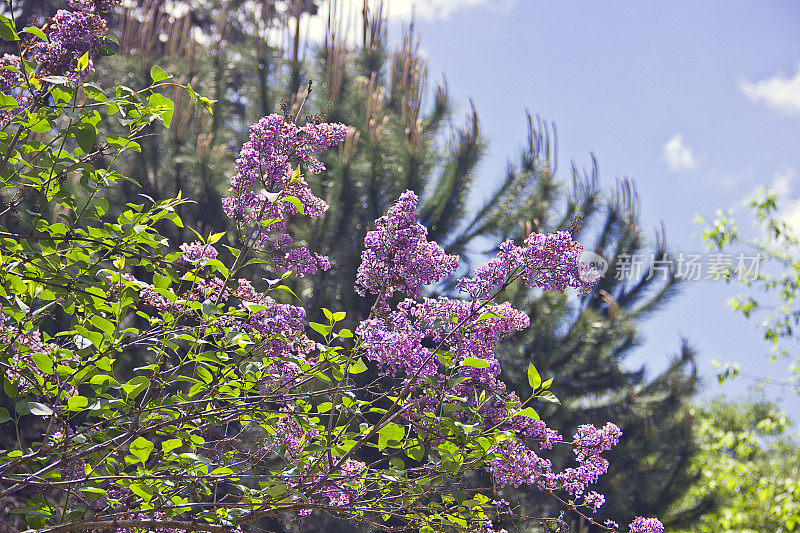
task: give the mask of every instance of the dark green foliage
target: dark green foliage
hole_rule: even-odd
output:
[[[514,306],[528,311],[532,326],[507,341],[501,353],[505,379],[523,399],[531,393],[524,373],[529,361],[534,363],[544,378],[558,376],[552,388],[563,404],[559,406],[536,405],[545,420],[568,436],[585,420],[599,426],[613,420],[624,431],[620,446],[610,456],[613,467],[597,488],[616,508],[598,512],[626,518],[636,515],[660,516],[670,503],[681,496],[694,479],[686,470],[693,453],[692,420],[686,403],[698,386],[693,352],[685,340],[664,370],[651,378],[644,367],[634,371],[623,362],[641,342],[637,331],[644,319],[674,296],[680,283],[673,268],[648,270],[652,252],[655,266],[668,257],[662,229],[653,248],[646,243],[638,217],[638,202],[633,182],[622,179],[607,197],[598,185],[596,161],[588,173],[571,166],[572,182],[569,188],[555,178],[553,129],[528,117],[528,141],[518,164],[510,166],[504,183],[469,224],[457,244],[488,236],[498,242],[508,238],[520,240],[531,231],[574,230],[577,239],[589,250],[609,261],[607,272],[588,294],[572,297],[550,292],[532,291],[520,285],[510,299]],[[508,490],[507,499],[517,498],[532,515],[554,514],[555,510],[539,507],[534,492],[514,495]],[[640,274],[626,269],[635,255],[643,259]],[[580,519],[572,521],[573,531],[590,531]],[[577,227],[571,222],[576,215],[584,221]],[[566,449],[563,460],[570,461],[570,452]]]

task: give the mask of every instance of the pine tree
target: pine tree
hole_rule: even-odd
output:
[[[587,173],[571,167],[571,187],[566,187],[556,179],[555,128],[528,116],[528,138],[518,164],[509,166],[505,181],[471,220],[456,242],[459,246],[479,238],[522,240],[530,231],[547,232],[569,230],[595,254],[607,260],[608,270],[590,293],[573,298],[549,292],[533,291],[521,286],[511,298],[513,305],[527,309],[532,327],[506,342],[503,359],[504,377],[523,399],[532,393],[526,379],[526,367],[532,362],[543,376],[555,377],[554,389],[562,406],[538,406],[546,420],[569,434],[582,419],[600,425],[610,420],[619,424],[626,436],[613,455],[614,470],[601,480],[599,492],[614,495],[614,516],[662,515],[669,503],[682,495],[695,479],[686,470],[695,448],[687,402],[698,386],[693,352],[685,339],[665,370],[649,379],[644,367],[633,371],[624,366],[624,359],[641,343],[636,331],[647,317],[668,303],[680,286],[670,259],[662,227],[652,248],[646,243],[638,217],[638,199],[633,181],[621,179],[609,195],[604,195],[598,184],[596,159]],[[507,494],[508,500],[517,499],[533,516],[554,515],[554,511],[527,502],[540,502],[529,490],[524,494]],[[579,517],[563,519],[577,531],[591,530]],[[635,267],[644,256],[643,267],[637,274]],[[583,223],[574,224],[575,216]]]

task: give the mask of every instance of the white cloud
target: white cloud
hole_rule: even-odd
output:
[[[413,17],[416,21],[427,22],[446,21],[459,11],[482,7],[506,12],[519,0],[383,0],[384,12],[390,23],[409,23]],[[363,5],[363,0],[328,0],[320,3],[319,13],[312,17],[304,16],[301,25],[304,29],[304,35],[308,36],[309,43],[318,44],[323,42],[329,13],[333,9],[337,15],[336,19],[344,21],[342,30],[352,44],[361,34],[360,30]],[[381,3],[380,0],[366,0],[371,11],[376,12]]]
[[[792,183],[795,177],[795,172],[791,169],[786,169],[775,174],[769,188],[783,198],[790,194],[792,187]]]
[[[740,88],[744,95],[752,101],[758,103],[763,103],[781,112],[788,114],[795,114],[800,113],[800,66],[793,77],[789,78],[781,72],[772,77],[756,82],[744,80],[740,83]]]
[[[800,230],[800,197],[793,198],[792,192],[796,181],[796,172],[792,169],[788,169],[783,171],[776,173],[769,187],[770,190],[776,192],[780,198],[778,202],[780,218],[789,224],[795,231]]]
[[[663,146],[663,158],[671,172],[678,172],[691,170],[697,167],[698,162],[696,157],[691,150],[685,143],[682,134],[676,134]]]

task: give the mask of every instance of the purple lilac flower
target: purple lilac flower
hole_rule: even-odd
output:
[[[311,464],[315,464],[314,457],[309,457],[309,464],[304,467],[302,472],[298,478],[284,474],[288,485],[299,488],[302,493],[312,486],[318,486],[314,494],[307,495],[309,501],[317,503],[324,503],[328,500],[327,504],[333,506],[341,506],[350,504],[352,498],[362,492],[364,487],[362,475],[367,468],[365,463],[351,459],[347,459],[339,466],[335,472],[331,473],[326,462],[319,464],[314,472],[311,471]],[[311,513],[311,508],[297,510],[298,516],[305,516]],[[300,496],[293,496],[293,501],[300,501]]]
[[[174,311],[178,309],[178,305],[157,291],[154,286],[145,282],[139,280],[129,273],[124,273],[120,275],[120,281],[128,282],[137,287],[139,291],[139,300],[142,305],[154,308],[159,311]],[[111,285],[110,296],[116,292],[118,286],[118,282],[114,282],[114,274],[110,274],[105,277]]]
[[[594,491],[589,491],[584,497],[584,504],[590,507],[595,513],[605,502],[605,496],[601,494]]]
[[[263,118],[250,128],[249,140],[243,145],[236,163],[235,173],[230,182],[231,197],[223,199],[223,208],[227,215],[244,226],[267,220],[272,221],[268,229],[270,233],[262,235],[258,245],[274,249],[276,265],[280,268],[295,270],[297,277],[314,273],[319,269],[326,270],[331,266],[328,258],[311,252],[301,247],[291,248],[293,240],[285,231],[290,218],[299,212],[298,208],[289,197],[296,198],[307,216],[315,217],[324,213],[328,207],[325,201],[315,196],[302,178],[292,179],[292,163],[299,163],[318,174],[326,167],[313,155],[342,142],[347,128],[342,124],[310,123],[301,127],[280,115],[273,114]]]
[[[306,313],[304,308],[287,304],[280,304],[270,297],[258,292],[247,279],[239,279],[234,295],[242,301],[257,304],[266,308],[253,313],[244,324],[237,324],[247,330],[259,332],[266,337],[270,337],[264,347],[265,353],[269,356],[280,358],[303,356],[313,350],[315,344],[305,333],[304,321]],[[299,367],[296,371],[277,369],[273,373],[283,376],[280,386],[287,387],[300,374]]]
[[[621,430],[615,424],[608,422],[604,427],[598,430],[594,425],[588,424],[579,426],[578,430],[574,436],[574,440],[575,446],[574,451],[577,459],[580,461],[608,450],[617,445],[622,434]]]
[[[92,12],[104,14],[109,13],[114,10],[115,6],[119,4],[119,0],[68,0],[68,4],[74,9],[86,12]]]
[[[356,280],[356,291],[363,296],[368,292],[379,295],[381,299],[390,297],[396,292],[417,296],[422,285],[436,282],[453,273],[458,266],[458,257],[446,254],[438,244],[427,241],[427,229],[416,220],[417,197],[415,193],[409,190],[402,194],[398,200],[389,210],[387,214],[376,220],[377,229],[367,233]]]
[[[300,246],[290,249],[282,256],[275,257],[275,263],[277,267],[286,270],[294,270],[296,277],[301,277],[314,274],[319,270],[326,271],[330,269],[331,265],[329,258],[321,254],[313,253],[305,247]]]
[[[578,288],[587,288],[595,284],[599,279],[599,274],[588,266],[580,261],[580,255],[583,250],[582,245],[573,241],[570,233],[565,230],[550,234],[531,233],[524,241],[525,271],[523,277],[528,286],[563,292],[567,286]]]
[[[509,503],[504,498],[499,500],[492,500],[492,504],[496,510],[500,514],[511,514],[511,507]]]
[[[211,245],[205,244],[199,241],[193,241],[195,242],[181,244],[179,247],[182,253],[180,260],[185,263],[195,263],[203,259],[216,259],[218,252]]]
[[[22,69],[19,57],[15,55],[4,54],[0,61],[0,91],[1,93],[14,97],[18,104],[17,108],[0,110],[0,127],[3,127],[9,123],[13,117],[17,115],[24,109],[29,107],[33,100],[32,95],[21,87],[23,79],[19,69]]]
[[[364,320],[358,327],[356,333],[364,343],[367,359],[379,363],[382,374],[395,376],[403,374],[412,375],[418,372],[424,376],[436,375],[437,365],[429,349],[422,346],[423,333],[415,328],[401,312],[389,317]]]
[[[34,49],[33,58],[38,63],[41,74],[46,75],[60,75],[75,78],[80,75],[75,71],[79,58],[88,53],[89,61],[87,72],[93,71],[93,59],[99,51],[100,47],[99,37],[107,30],[105,21],[95,13],[83,11],[71,11],[59,10],[50,25],[48,34],[49,42],[39,42]]]
[[[304,429],[295,419],[292,415],[292,407],[286,407],[281,410],[288,415],[277,419],[277,422],[272,426],[275,431],[273,438],[273,445],[284,450],[284,458],[295,465],[304,447],[308,445],[320,433],[314,428]]]
[[[549,490],[564,489],[573,497],[582,495],[588,486],[597,482],[600,476],[608,471],[609,462],[599,455],[617,444],[621,433],[618,427],[612,423],[608,423],[598,431],[593,425],[582,425],[574,437],[575,455],[579,466],[567,468],[560,472],[553,472],[549,464],[526,446],[522,440],[504,441],[501,445],[489,450],[501,456],[490,464],[489,471],[493,473],[499,483],[518,487],[523,484],[536,484],[542,488]],[[604,496],[591,491],[585,498],[585,503],[597,509],[604,501]],[[545,432],[547,428],[539,421],[539,432]]]
[[[616,531],[619,527],[618,523],[610,519],[607,519],[604,523],[605,527]]]
[[[580,255],[583,249],[581,245],[573,241],[570,232],[562,231],[550,234],[532,233],[524,240],[523,246],[517,246],[509,239],[500,245],[498,255],[483,266],[477,269],[473,277],[466,277],[459,281],[457,286],[463,292],[474,298],[486,298],[510,279],[513,274],[520,274],[527,286],[563,292],[568,286],[586,290],[598,281],[600,275],[588,265],[580,261]]]
[[[336,473],[330,476],[331,483],[323,485],[318,493],[318,497],[327,497],[331,506],[341,506],[350,504],[353,494],[363,488],[362,474],[366,469],[366,463],[351,459],[347,459],[341,464]],[[344,484],[356,484],[355,488]]]
[[[664,526],[658,519],[652,518],[637,517],[629,526],[630,533],[664,533]]]
[[[59,365],[73,367],[79,363],[79,356],[69,351],[60,351],[60,345],[45,341],[39,330],[32,329],[24,333],[8,327],[2,323],[2,305],[0,305],[0,344],[7,345],[6,352],[10,355],[9,366],[5,371],[5,377],[16,384],[21,393],[34,393],[40,390],[40,386],[46,389],[52,384],[53,389],[60,388],[67,396],[74,396],[78,394],[77,388],[59,376],[55,371],[46,375],[33,360],[33,354],[45,354],[53,360],[55,366]]]
[[[529,449],[521,440],[505,440],[498,446],[491,448],[488,452],[502,456],[490,464],[488,469],[494,476],[496,481],[502,485],[509,485],[517,488],[523,485],[533,485],[538,483],[541,478],[549,478],[553,476],[551,462],[538,456],[534,451]]]
[[[7,95],[12,95],[13,90],[21,83],[21,76],[18,70],[21,68],[20,59],[17,55],[4,54],[2,58],[0,58],[0,92]]]

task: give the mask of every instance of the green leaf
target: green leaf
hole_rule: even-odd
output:
[[[0,424],[7,422],[12,419],[11,418],[11,417],[8,410],[4,408],[0,407]]]
[[[110,135],[106,135],[106,142],[111,146],[115,147],[119,149],[132,149],[138,152],[141,152],[141,146],[137,142],[112,134],[108,134]]]
[[[148,387],[150,382],[149,379],[143,376],[135,376],[123,385],[122,388],[125,394],[128,399],[134,399]]]
[[[405,435],[405,428],[395,423],[391,422],[380,429],[378,433],[379,438],[378,441],[378,450],[384,450],[387,446],[398,447],[402,441]]]
[[[95,143],[97,133],[95,128],[92,124],[86,123],[79,123],[73,125],[70,129],[73,136],[74,136],[80,147],[86,154],[90,153]]]
[[[408,447],[405,451],[407,456],[417,461],[422,461],[424,457],[424,449],[420,444]]]
[[[517,415],[526,417],[531,418],[535,420],[539,420],[540,418],[537,412],[532,408],[528,407],[517,413]]]
[[[79,58],[77,62],[76,71],[81,72],[85,71],[88,67],[89,61],[89,54],[90,53],[86,52]]]
[[[53,414],[53,410],[51,408],[44,404],[27,400],[22,400],[16,403],[15,408],[20,415],[31,414],[38,416],[48,416]]]
[[[538,371],[531,362],[528,367],[527,374],[528,382],[531,387],[534,391],[539,388],[542,382],[541,376]]]
[[[71,79],[64,76],[46,76],[41,78],[42,81],[56,85],[68,86],[71,87],[73,83]]]
[[[489,367],[489,362],[483,359],[470,357],[466,357],[460,364],[462,366],[468,366],[480,369]]]
[[[139,460],[143,464],[146,462],[154,448],[154,444],[150,441],[140,436],[131,443],[129,449],[131,454]]]
[[[14,98],[12,96],[0,93],[0,108],[9,109],[16,109],[19,105],[18,101]]]
[[[0,15],[0,39],[7,41],[15,41],[19,40],[19,36],[16,32],[13,21],[9,18],[4,16],[5,15]]]
[[[174,439],[169,439],[161,443],[162,449],[165,455],[169,454],[172,451],[183,446],[183,441],[178,438],[172,438]]]
[[[313,330],[319,333],[324,336],[329,335],[333,328],[332,326],[318,323],[314,322],[310,322],[309,325]]]
[[[218,311],[218,307],[214,302],[208,299],[202,303],[201,308],[202,314],[206,316],[212,316],[216,315]]]
[[[159,93],[154,93],[148,97],[148,105],[161,119],[166,128],[170,127],[174,109],[174,101]]]
[[[300,199],[294,196],[286,196],[280,199],[284,201],[291,203],[297,210],[301,215],[305,215],[303,205]]]
[[[150,75],[153,82],[157,82],[162,81],[171,77],[171,76],[164,71],[160,66],[154,64],[150,70]]]
[[[219,241],[222,237],[226,235],[226,231],[222,231],[224,232],[215,233],[210,236],[208,240],[208,245],[212,245]]]
[[[88,398],[81,396],[73,396],[68,398],[67,402],[68,410],[73,411],[80,411],[84,409],[88,406]]]
[[[91,324],[98,328],[109,338],[113,337],[115,332],[115,328],[112,322],[103,317],[99,315],[94,315],[91,319]]]
[[[53,414],[53,410],[48,406],[44,404],[37,402],[29,402],[30,413],[37,416],[48,416]]]
[[[503,319],[508,318],[496,312],[492,311],[488,311],[481,314],[478,319],[479,320],[493,319],[495,318]]]
[[[368,369],[366,365],[360,357],[354,364],[350,365],[348,369],[348,373],[353,374],[358,374],[362,373]]]
[[[555,396],[555,394],[550,391],[545,391],[545,392],[537,396],[537,399],[543,401],[552,403],[561,404],[560,400]]]
[[[18,396],[18,387],[16,383],[8,379],[5,375],[3,378],[3,389],[7,396],[13,399]]]
[[[130,491],[136,495],[142,498],[145,502],[149,502],[152,498],[154,490],[150,487],[146,487],[140,484],[132,483],[129,487]]]
[[[53,373],[54,368],[52,359],[49,355],[42,353],[36,353],[31,356],[38,369],[43,373],[48,375]]]
[[[118,52],[119,48],[119,43],[116,37],[112,34],[106,34],[101,37],[101,47],[99,53],[103,56],[109,56],[114,55]]]
[[[48,39],[44,32],[39,28],[34,26],[30,26],[23,29],[20,33],[28,33],[33,35],[46,42],[48,41]]]
[[[447,514],[447,518],[451,523],[455,524],[464,529],[468,528],[467,527],[467,521],[464,519],[456,515],[451,514]]]

